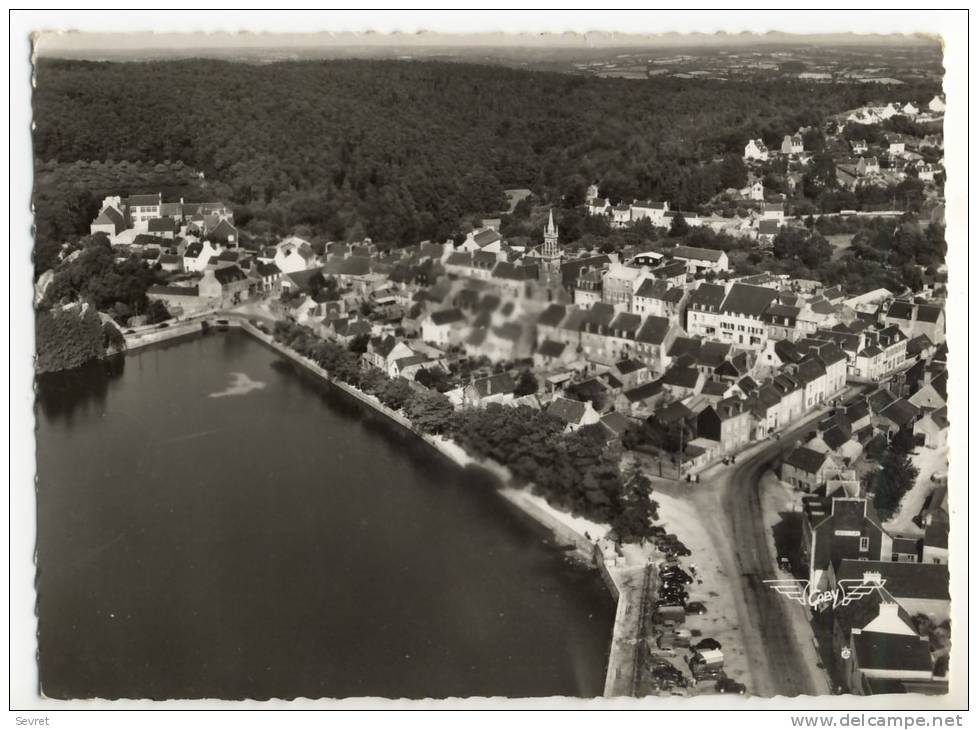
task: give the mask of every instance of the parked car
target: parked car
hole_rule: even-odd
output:
[[[681,568],[677,566],[669,566],[661,569],[659,575],[664,580],[672,580],[679,581],[686,584],[691,584],[693,581],[693,577]]]
[[[157,325],[157,329],[164,329],[169,327],[169,323],[164,322]]]
[[[685,591],[668,591],[660,594],[660,599],[672,604],[682,604],[684,607],[689,597]],[[688,609],[686,613],[691,613]]]
[[[708,650],[721,650],[722,646],[720,642],[712,638],[704,638],[698,642],[693,648],[699,651]]]
[[[718,681],[716,687],[716,691],[720,693],[724,693],[745,694],[746,690],[746,686],[724,675]]]
[[[688,614],[702,615],[707,612],[706,606],[701,602],[695,601],[686,604],[685,609]]]
[[[671,556],[691,556],[691,551],[686,546],[680,543],[668,543],[659,547],[659,550],[665,554]]]
[[[720,682],[725,677],[722,668],[711,668],[695,667],[692,671],[694,677],[698,682],[713,681]]]
[[[660,592],[685,592],[688,584],[681,581],[668,579],[663,582],[660,588]]]

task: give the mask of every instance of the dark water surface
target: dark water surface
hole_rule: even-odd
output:
[[[596,573],[573,564],[543,532],[498,497],[480,474],[459,471],[413,437],[243,334],[231,332],[171,343],[68,373],[45,376],[38,384],[38,605],[41,689],[51,697],[233,698],[379,696],[394,697],[600,695],[615,607]],[[265,384],[241,395],[210,397],[232,385],[235,372],[246,375],[239,382]]]

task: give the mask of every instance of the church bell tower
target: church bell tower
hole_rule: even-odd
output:
[[[539,255],[541,260],[540,269],[540,281],[549,288],[556,289],[562,285],[560,267],[562,259],[562,254],[559,243],[558,229],[554,221],[552,209],[551,209],[548,222],[544,232],[544,241],[540,249]]]

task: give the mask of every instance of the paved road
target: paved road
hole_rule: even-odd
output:
[[[760,478],[768,466],[793,445],[793,440],[784,439],[773,442],[758,453],[734,466],[721,488],[720,500],[723,519],[729,523],[729,530],[734,547],[735,574],[731,578],[742,593],[748,616],[756,627],[766,663],[770,694],[782,695],[817,694],[806,659],[799,645],[800,639],[788,611],[792,608],[785,599],[762,581],[778,577],[770,550],[761,504]]]
[[[805,645],[811,638],[799,632],[797,620],[793,621],[791,613],[796,607],[762,581],[779,577],[769,543],[761,501],[761,478],[765,471],[795,446],[799,438],[809,432],[828,409],[823,408],[783,434],[781,439],[769,441],[761,448],[739,458],[735,464],[710,475],[706,491],[715,495],[716,522],[723,537],[729,541],[727,553],[731,576],[731,589],[740,594],[737,598],[741,607],[745,648],[752,663],[757,693],[771,695],[821,694],[826,691],[820,669],[814,666],[812,647]],[[845,399],[866,386],[855,386],[847,389],[839,399]]]

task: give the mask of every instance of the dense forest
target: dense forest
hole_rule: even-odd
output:
[[[693,79],[601,79],[482,66],[428,62],[352,61],[278,63],[261,66],[202,60],[146,63],[99,63],[41,59],[35,94],[35,156],[39,173],[36,194],[39,240],[84,233],[106,187],[85,180],[118,181],[117,193],[186,190],[189,199],[228,197],[246,234],[278,233],[303,225],[316,235],[399,244],[453,235],[467,217],[505,209],[504,187],[529,187],[542,199],[578,198],[589,181],[600,181],[602,194],[618,199],[645,198],[669,200],[674,207],[690,208],[709,199],[740,173],[725,155],[740,156],[746,138],[759,136],[772,145],[801,126],[821,123],[829,115],[881,98],[881,89],[862,84],[816,84],[782,79],[745,84]],[[936,89],[903,86],[900,98],[924,99]],[[166,178],[156,184],[145,178],[148,169]],[[205,182],[187,177],[186,169],[203,172]],[[125,182],[125,168],[138,173]]]

